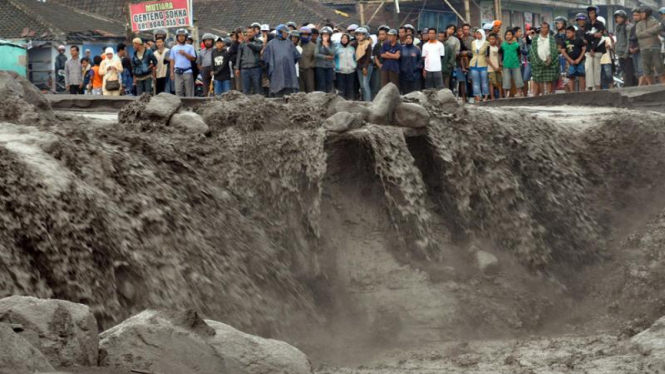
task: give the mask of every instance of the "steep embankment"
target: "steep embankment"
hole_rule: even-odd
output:
[[[148,100],[139,100],[122,111],[119,124],[100,126],[81,118],[55,117],[48,108],[34,109],[33,126],[13,110],[5,111],[0,126],[0,297],[14,293],[59,298],[89,304],[104,329],[147,307],[195,308],[206,316],[262,336],[280,336],[323,357],[348,357],[356,347],[435,341],[445,339],[511,335],[536,329],[546,316],[564,311],[569,275],[610,255],[604,241],[615,222],[608,218],[615,208],[598,209],[598,201],[618,194],[628,181],[645,177],[636,163],[632,179],[608,178],[621,173],[616,165],[642,145],[628,143],[629,134],[614,136],[626,140],[624,149],[602,138],[625,130],[608,123],[581,135],[550,120],[530,116],[526,127],[523,112],[506,110],[461,109],[440,100],[434,91],[419,99],[432,117],[428,129],[405,132],[402,128],[372,125],[338,135],[321,129],[321,122],[335,111],[341,99],[323,94],[293,95],[286,104],[231,93],[200,108],[205,135],[184,132],[170,122],[141,117]],[[636,125],[632,129],[648,139],[652,150],[664,143]],[[19,105],[32,105],[25,95],[13,94]]]

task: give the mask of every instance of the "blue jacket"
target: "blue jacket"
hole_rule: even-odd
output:
[[[355,73],[357,65],[355,53],[355,48],[349,43],[346,48],[340,44],[337,45],[335,52],[334,63],[335,61],[335,71],[344,74]]]
[[[137,55],[138,51],[134,51],[132,59],[132,69],[134,76],[143,77],[151,74],[152,70],[150,68],[151,63],[153,67],[157,66],[158,62],[152,50],[148,48],[144,48],[143,59],[139,59]]]
[[[414,81],[420,79],[423,66],[423,61],[420,49],[413,44],[409,45],[404,44],[402,48],[400,60],[400,76],[407,81]]]

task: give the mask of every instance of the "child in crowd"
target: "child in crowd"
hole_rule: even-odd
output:
[[[101,55],[93,57],[94,65],[91,69],[91,74],[90,91],[92,95],[102,95],[103,93],[102,89],[103,83],[103,77],[99,74],[99,70],[102,59]]]
[[[91,84],[93,72],[91,68],[91,64],[89,58],[85,57],[81,59],[81,65],[83,78],[83,82],[82,86],[81,93],[86,94],[91,94],[90,84]]]
[[[496,34],[493,33],[488,36],[489,47],[488,52],[488,73],[490,88],[490,99],[495,100],[495,89],[499,98],[503,98],[503,94],[502,90],[503,86],[502,71],[501,61],[502,59],[500,45],[497,44],[498,39]]]
[[[568,63],[567,75],[569,79],[569,92],[580,91],[585,91],[586,84],[585,79],[585,60],[586,46],[583,39],[581,39],[573,26],[566,27],[566,39],[564,43],[564,48],[562,48],[562,53]],[[576,78],[579,80],[577,89],[575,89],[575,84]]]

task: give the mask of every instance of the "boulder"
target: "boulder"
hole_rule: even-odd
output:
[[[400,102],[400,97],[398,88],[394,84],[390,83],[381,89],[369,107],[369,111],[368,122],[373,124],[390,125],[392,122],[395,109]]]
[[[352,101],[338,101],[335,105],[334,111],[337,113],[343,112],[355,114],[360,114],[363,120],[367,120],[369,113],[369,109],[358,102]]]
[[[642,352],[651,351],[660,351],[660,353],[665,353],[665,317],[660,317],[652,326],[636,335],[631,338],[631,343]]]
[[[216,333],[193,311],[178,312],[159,310],[146,310],[126,320],[120,324],[100,334],[100,366],[109,366],[129,370],[134,369],[163,374],[208,374],[231,373],[225,369],[222,357],[207,341]]]
[[[404,98],[409,100],[412,101],[416,101],[420,103],[421,105],[425,105],[428,101],[428,97],[427,96],[424,92],[420,91],[414,91],[406,95],[404,95]]]
[[[186,111],[174,114],[169,121],[169,125],[175,128],[177,128],[187,133],[196,134],[205,134],[209,133],[210,129],[201,116],[193,112]]]
[[[401,103],[396,106],[394,114],[394,122],[396,126],[411,128],[422,128],[428,126],[430,118],[429,114],[425,108],[418,104],[410,103]]]
[[[178,111],[182,104],[181,99],[177,96],[167,93],[160,93],[150,99],[142,114],[144,118],[167,123],[172,115]]]
[[[8,324],[0,323],[0,374],[24,374],[40,372],[52,372],[54,369],[43,354],[26,340],[14,331]]]
[[[487,273],[493,272],[497,270],[499,263],[498,258],[494,255],[490,253],[481,250],[476,253],[476,261],[479,268],[482,272]]]
[[[324,120],[323,127],[329,131],[338,132],[338,133],[361,127],[363,123],[362,115],[358,113],[354,114],[346,112],[339,112]]]
[[[210,340],[211,344],[223,358],[226,366],[226,372],[238,374],[264,374],[273,373],[308,374],[312,373],[312,367],[306,355],[296,348],[282,341],[268,339],[246,334],[220,322],[209,320],[204,321],[214,329],[216,334]]]
[[[436,97],[439,102],[445,110],[449,111],[453,111],[458,108],[459,108],[459,104],[455,96],[451,90],[447,89],[442,89],[437,92]]]
[[[19,334],[47,357],[50,363],[56,366],[69,366],[74,365],[89,366],[97,364],[98,354],[98,330],[96,320],[88,307],[84,305],[62,300],[48,299],[20,296],[11,296],[0,300],[0,322],[22,325],[23,331]]]

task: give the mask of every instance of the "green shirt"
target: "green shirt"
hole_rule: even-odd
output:
[[[506,69],[515,69],[520,67],[519,50],[520,47],[518,42],[514,41],[510,43],[505,41],[501,45],[503,52],[503,67]]]

